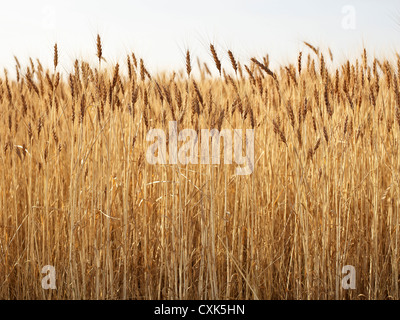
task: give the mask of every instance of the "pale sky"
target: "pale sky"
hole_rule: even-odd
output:
[[[272,66],[283,63],[295,62],[299,50],[306,50],[301,41],[307,41],[322,48],[330,47],[337,62],[359,55],[364,45],[371,55],[393,56],[396,50],[400,51],[400,2],[396,0],[356,0],[352,1],[312,0],[212,0],[195,1],[171,0],[166,1],[156,0],[137,1],[133,0],[64,0],[40,1],[16,0],[3,2],[0,12],[0,70],[5,67],[14,70],[14,54],[25,67],[29,57],[40,59],[45,66],[52,67],[53,44],[57,41],[60,53],[60,66],[69,72],[74,59],[81,58],[96,62],[96,36],[99,32],[103,39],[104,55],[109,62],[125,63],[127,53],[134,51],[137,57],[142,57],[150,72],[175,68],[185,68],[185,49],[190,48],[193,57],[200,56],[202,60],[211,63],[208,44],[214,41],[223,63],[229,69],[226,50],[231,49],[240,61],[247,63],[250,57],[261,57],[269,53]]]

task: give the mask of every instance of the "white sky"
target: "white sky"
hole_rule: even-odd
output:
[[[294,62],[299,50],[305,50],[302,41],[307,41],[322,48],[331,47],[335,59],[339,62],[359,54],[365,44],[370,54],[392,56],[400,47],[400,4],[399,0],[357,0],[351,1],[333,0],[229,0],[206,0],[200,1],[162,0],[113,0],[60,0],[44,1],[15,0],[2,3],[0,14],[0,67],[14,68],[14,54],[23,65],[27,65],[29,57],[40,59],[45,66],[52,67],[53,43],[58,42],[61,66],[68,71],[76,57],[96,62],[96,36],[99,32],[103,38],[104,55],[109,62],[125,63],[127,53],[134,51],[137,57],[143,57],[146,65],[151,72],[174,68],[185,68],[185,49],[190,48],[193,57],[200,56],[203,60],[212,63],[208,47],[210,42],[215,43],[224,65],[228,68],[226,50],[231,49],[240,61],[247,62],[252,56],[261,57],[268,53],[273,66],[281,63]],[[342,12],[344,6],[354,6],[356,29],[344,29],[342,23],[347,16]]]

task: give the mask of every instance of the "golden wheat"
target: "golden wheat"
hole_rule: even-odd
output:
[[[370,66],[365,49],[360,64],[347,61],[333,70],[333,55],[329,49],[330,62],[324,60],[323,51],[306,42],[304,50],[315,52],[315,59],[308,53],[307,66],[302,66],[303,51],[299,53],[297,63],[271,71],[268,57],[261,61],[253,57],[247,64],[237,61],[231,50],[227,52],[234,74],[224,70],[213,44],[210,49],[219,77],[213,77],[206,63],[197,62],[200,79],[193,73],[190,52],[186,51],[186,76],[179,72],[150,75],[141,57],[138,66],[134,53],[127,55],[126,65],[110,65],[104,60],[101,39],[97,36],[97,67],[77,59],[70,74],[58,73],[59,53],[55,44],[53,70],[44,70],[39,60],[23,69],[15,57],[17,76],[14,80],[6,73],[0,80],[1,146],[0,167],[0,295],[2,299],[355,299],[376,299],[399,298],[399,179],[400,165],[399,150],[400,116],[399,71],[387,60],[374,59]],[[235,176],[235,166],[190,164],[150,165],[146,160],[146,134],[152,127],[168,131],[168,121],[177,121],[178,129],[255,129],[255,167],[251,176]],[[356,290],[345,290],[341,287],[342,269],[346,264],[355,266],[357,273]],[[43,290],[41,268],[52,264],[56,270],[56,290]],[[242,65],[248,74],[242,74]]]

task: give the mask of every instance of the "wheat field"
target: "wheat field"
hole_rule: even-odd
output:
[[[38,59],[32,59],[23,67],[15,56],[15,70],[5,70],[0,82],[0,299],[234,299],[399,299],[399,218],[400,56],[385,59],[372,57],[364,50],[356,60],[338,64],[331,52],[305,42],[296,62],[271,70],[268,55],[239,62],[232,51],[224,51],[212,44],[207,49],[211,61],[203,62],[186,52],[186,65],[176,72],[149,74],[144,60],[131,53],[114,65],[104,60],[102,42],[99,35],[90,62],[77,60],[69,73],[60,69],[58,47],[54,45],[54,64],[46,69]],[[235,165],[172,164],[152,165],[146,160],[147,132],[152,128],[168,129],[169,121],[176,121],[179,128],[200,129],[254,129],[254,172],[246,176],[235,175]],[[55,266],[57,289],[44,290],[42,268],[47,265]],[[356,287],[346,291],[342,286],[342,268],[349,265],[356,269]]]

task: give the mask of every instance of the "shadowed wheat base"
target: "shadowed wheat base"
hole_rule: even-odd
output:
[[[131,53],[121,65],[110,66],[103,58],[101,39],[97,37],[97,62],[90,64],[77,60],[71,73],[61,73],[56,45],[52,70],[44,70],[38,60],[31,60],[28,67],[22,67],[16,57],[16,80],[4,74],[0,84],[0,299],[399,299],[399,191],[400,57],[395,65],[387,60],[368,59],[366,50],[359,60],[334,68],[332,53],[326,56],[318,49],[307,43],[295,64],[269,70],[269,57],[252,59],[245,64],[236,60],[233,52],[220,52],[211,44],[210,55],[215,61],[213,66],[197,61],[195,77],[189,50],[186,55],[186,72],[150,75],[143,60]],[[162,128],[168,133],[168,121],[178,121],[179,129],[236,129],[255,128],[255,170],[251,176],[235,176],[235,165],[149,165],[145,156],[150,143],[145,140],[149,128]],[[343,290],[341,270],[346,265],[355,266],[357,273],[355,290]],[[56,270],[56,290],[43,290],[41,268],[52,264]]]

